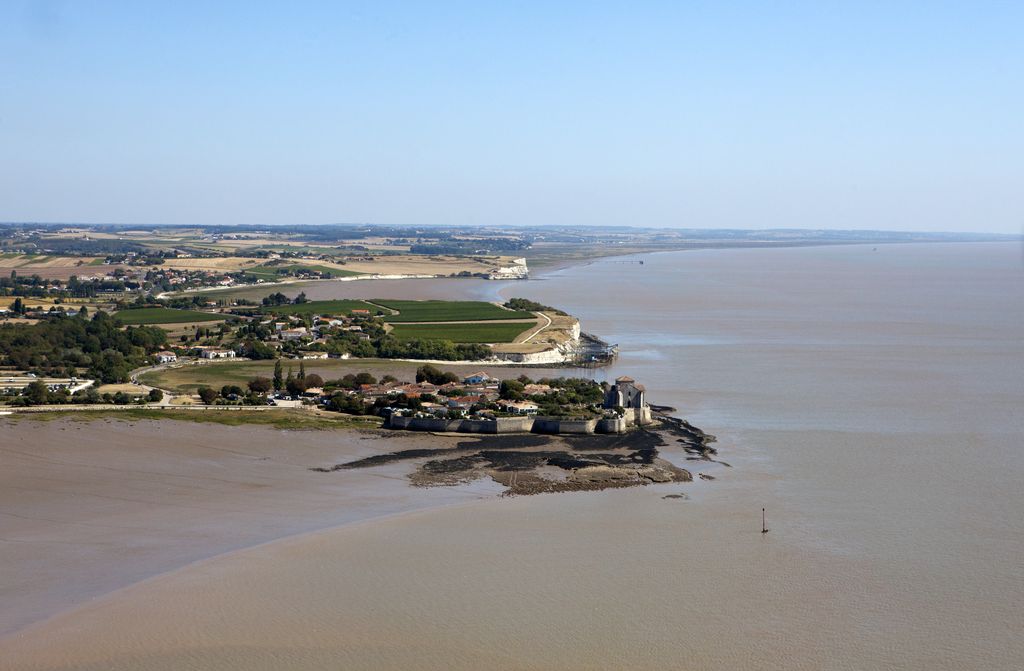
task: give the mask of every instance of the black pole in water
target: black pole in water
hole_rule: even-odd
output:
[[[765,508],[762,508],[762,528],[761,533],[767,533],[768,531],[766,524]]]

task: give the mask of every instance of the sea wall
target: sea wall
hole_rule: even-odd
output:
[[[608,434],[623,433],[629,429],[631,423],[625,418],[579,419],[564,419],[556,417],[503,417],[492,420],[470,419],[449,419],[418,417],[407,417],[392,415],[385,423],[385,427],[404,430],[436,432],[449,432],[487,434],[526,433],[561,434],[592,434],[597,433]]]
[[[420,417],[407,417],[392,415],[385,421],[385,426],[389,428],[419,431],[442,432],[477,433],[488,434],[521,433],[530,432],[533,424],[533,417],[518,417],[498,418],[494,420],[424,418]]]
[[[605,418],[598,420],[595,429],[596,433],[611,434],[623,433],[628,430],[629,424],[625,418]]]
[[[532,432],[537,433],[560,434],[594,434],[597,424],[597,419],[582,420],[551,418],[553,417],[537,417],[534,422]]]
[[[650,407],[648,405],[641,408],[624,408],[624,418],[627,424],[631,424],[644,425],[652,423],[653,420]]]

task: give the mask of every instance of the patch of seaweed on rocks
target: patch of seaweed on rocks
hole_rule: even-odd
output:
[[[505,496],[552,492],[583,491],[648,485],[652,483],[691,482],[693,478],[690,472],[659,457],[659,448],[669,444],[666,439],[671,439],[686,451],[707,460],[715,451],[709,444],[716,439],[682,420],[658,414],[653,425],[636,429],[624,434],[602,435],[563,435],[511,434],[469,436],[448,447],[409,449],[380,454],[329,467],[310,469],[321,472],[373,467],[406,460],[424,460],[409,476],[411,483],[418,487],[449,486],[487,477],[506,487]]]

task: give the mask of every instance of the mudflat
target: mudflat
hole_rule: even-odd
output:
[[[376,468],[324,474],[309,469],[391,452],[437,445],[436,438],[415,434],[349,430],[283,430],[262,426],[227,426],[163,420],[127,421],[110,418],[87,420],[71,418],[46,421],[0,417],[0,598],[0,637],[117,589],[206,558],[296,534],[399,513],[495,496],[502,488],[487,479],[457,488],[413,488],[405,476],[409,464],[386,464]]]

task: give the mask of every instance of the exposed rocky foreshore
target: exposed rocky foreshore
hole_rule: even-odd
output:
[[[436,435],[454,440],[449,446],[395,451],[337,465],[311,469],[320,472],[367,468],[400,461],[420,461],[408,478],[414,486],[426,487],[455,485],[487,477],[506,487],[505,495],[596,490],[672,482],[691,482],[692,473],[659,456],[659,448],[674,442],[695,458],[704,459],[715,452],[709,445],[716,439],[683,420],[658,413],[653,424],[619,435],[497,435],[468,439],[464,436]]]

